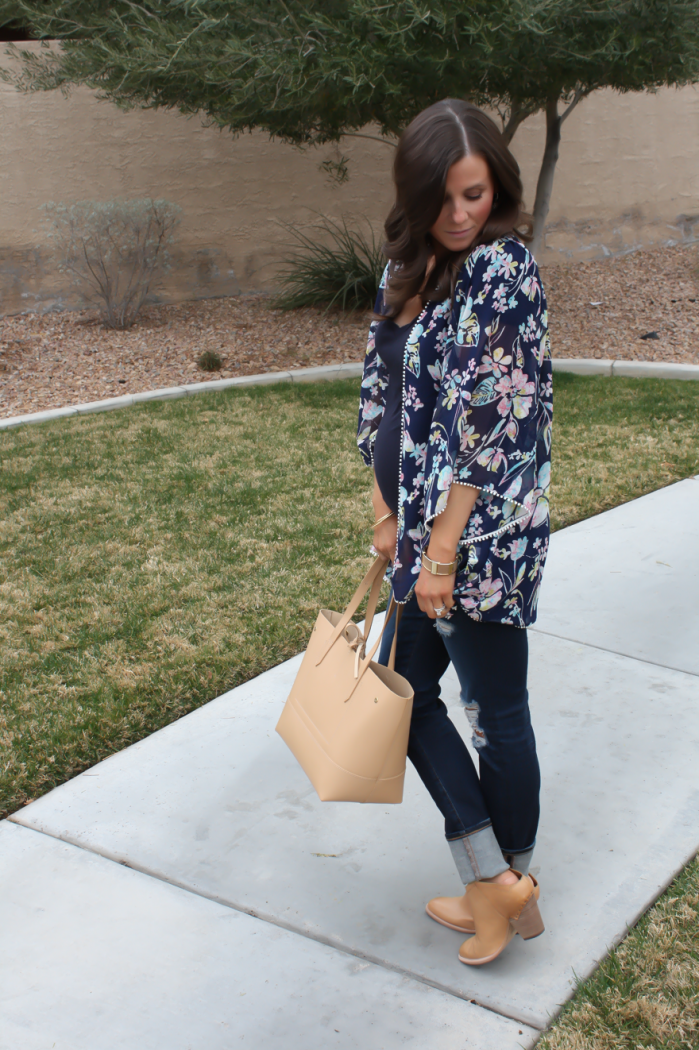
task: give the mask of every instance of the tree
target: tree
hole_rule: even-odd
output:
[[[73,84],[86,85],[121,106],[167,107],[204,115],[209,121],[237,133],[258,128],[298,146],[339,140],[346,135],[371,135],[390,143],[417,111],[447,95],[466,98],[498,110],[508,142],[526,117],[543,110],[546,116],[546,141],[534,202],[535,252],[542,241],[564,121],[588,94],[606,86],[625,93],[699,81],[699,0],[410,0],[401,3],[375,0],[161,0],[120,0],[109,4],[96,0],[0,0],[0,22],[30,25],[36,37],[58,39],[62,46],[39,53],[19,52],[23,64],[18,75],[4,74],[22,90],[66,89]]]

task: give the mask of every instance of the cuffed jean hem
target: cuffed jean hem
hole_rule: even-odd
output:
[[[524,875],[528,874],[534,851],[534,846],[530,849],[520,853],[508,853],[502,850],[502,854],[507,864],[513,869]]]
[[[457,839],[447,840],[458,872],[464,885],[486,878],[491,878],[507,870],[509,866],[495,837],[492,826],[487,826]]]

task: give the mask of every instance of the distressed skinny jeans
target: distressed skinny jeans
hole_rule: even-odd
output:
[[[527,685],[528,642],[526,630],[509,625],[474,621],[457,605],[449,620],[433,621],[421,611],[414,595],[405,606],[399,628],[395,669],[410,682],[415,694],[407,754],[444,817],[446,836],[463,884],[502,873],[510,866],[526,874],[530,863],[538,826],[540,775],[529,711]],[[479,773],[440,696],[440,679],[452,661],[460,684],[462,706],[470,725],[472,741],[478,756]],[[395,616],[383,636],[379,662],[387,664],[393,638]]]

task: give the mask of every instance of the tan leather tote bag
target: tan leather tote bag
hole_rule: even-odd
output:
[[[344,614],[324,609],[320,610],[300,668],[276,729],[302,766],[322,801],[397,803],[402,801],[408,739],[414,692],[407,680],[395,672],[396,629],[388,668],[373,661],[384,631],[367,655],[366,649],[387,561],[378,557],[355,593]],[[363,634],[351,619],[369,588],[371,588]],[[396,606],[392,599],[384,625],[384,630]]]

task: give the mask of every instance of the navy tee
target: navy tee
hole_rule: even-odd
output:
[[[404,376],[403,371],[405,348],[414,321],[398,327],[392,319],[385,319],[378,323],[375,333],[376,351],[384,363],[387,372],[388,386],[385,392],[385,407],[375,439],[373,455],[373,463],[376,480],[385,503],[394,513],[398,513],[401,448],[401,420]]]

